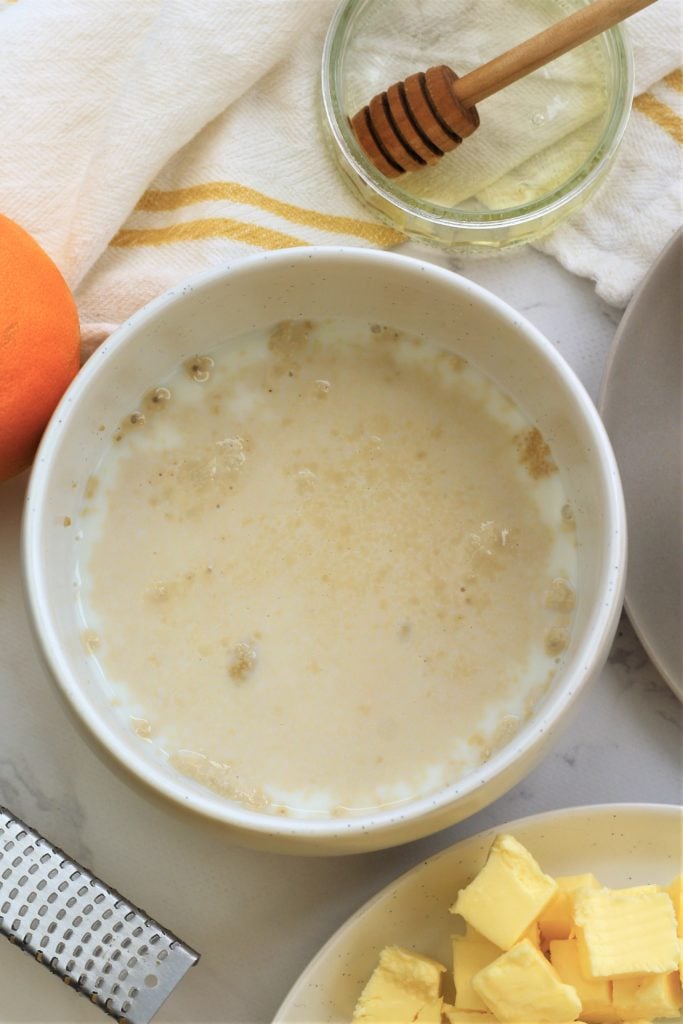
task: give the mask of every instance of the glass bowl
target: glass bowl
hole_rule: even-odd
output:
[[[634,72],[629,44],[619,25],[480,103],[481,128],[435,165],[391,180],[377,170],[356,141],[349,119],[375,95],[411,74],[439,64],[449,65],[461,76],[584,5],[581,0],[341,0],[326,36],[322,65],[323,126],[336,163],[349,185],[381,218],[411,237],[448,248],[491,250],[536,239],[585,202],[606,175],[621,140],[631,108]]]

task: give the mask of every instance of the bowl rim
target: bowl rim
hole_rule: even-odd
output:
[[[444,244],[446,231],[468,235],[471,243],[497,244],[492,240],[501,232],[530,226],[542,218],[556,219],[583,194],[588,195],[611,164],[622,139],[630,116],[634,89],[634,59],[629,37],[621,23],[602,33],[606,45],[617,57],[613,67],[615,78],[615,92],[601,136],[582,166],[560,185],[538,199],[499,211],[468,213],[410,196],[379,173],[357,144],[339,106],[333,84],[335,73],[335,52],[340,46],[338,35],[346,19],[353,16],[353,10],[369,0],[339,0],[326,33],[321,60],[320,93],[325,128],[347,181],[380,216],[394,227],[401,227],[408,235],[423,239],[425,229],[432,228],[428,239]],[[576,0],[578,7],[588,5],[591,0]]]
[[[538,752],[550,732],[573,704],[604,661],[618,623],[625,585],[626,525],[623,495],[615,458],[598,412],[578,377],[550,341],[522,315],[485,288],[448,269],[406,255],[361,247],[309,246],[256,254],[199,274],[167,290],[133,314],[88,359],[60,401],[43,436],[30,474],[22,522],[22,566],[27,608],[35,636],[49,672],[80,726],[127,774],[180,807],[248,835],[304,841],[343,841],[372,834],[377,841],[367,848],[386,847],[437,831],[449,822],[421,829],[409,825],[447,814],[447,810],[505,775],[517,761]],[[575,669],[546,700],[541,714],[533,717],[506,746],[460,781],[433,793],[370,813],[353,813],[347,818],[278,816],[233,803],[208,789],[201,793],[184,785],[180,773],[176,781],[153,758],[121,746],[113,726],[115,715],[105,716],[98,711],[61,648],[49,601],[50,559],[40,542],[47,502],[46,495],[56,463],[63,434],[78,402],[86,395],[93,378],[106,372],[110,359],[123,348],[134,344],[139,331],[191,294],[210,290],[220,280],[257,271],[270,265],[297,265],[315,259],[326,262],[351,261],[370,268],[374,265],[393,266],[422,277],[427,275],[462,299],[493,311],[512,329],[522,333],[569,389],[593,438],[606,498],[603,530],[605,547],[591,628]],[[405,839],[391,837],[398,829],[410,834]]]

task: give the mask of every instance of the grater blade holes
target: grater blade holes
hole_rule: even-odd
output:
[[[0,807],[0,898],[0,932],[54,972],[63,982],[96,1003],[123,1024],[146,1024],[198,956],[146,914],[141,912],[95,877]]]

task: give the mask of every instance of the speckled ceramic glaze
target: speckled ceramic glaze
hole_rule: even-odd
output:
[[[626,540],[622,493],[612,452],[595,408],[571,370],[547,340],[512,309],[482,289],[434,265],[392,254],[358,249],[305,248],[257,256],[195,280],[162,296],[128,321],[90,359],[62,401],[44,437],[31,477],[24,523],[24,562],[29,606],[42,651],[64,697],[88,735],[131,780],[227,829],[244,842],[274,850],[307,853],[355,852],[386,847],[432,833],[466,817],[495,800],[528,772],[552,743],[554,735],[605,660],[616,626],[623,596]],[[458,784],[393,809],[345,818],[299,820],[292,815],[277,817],[240,806],[178,775],[162,758],[125,727],[109,705],[80,639],[73,585],[79,534],[64,523],[77,524],[85,486],[113,430],[144,390],[189,356],[253,329],[298,316],[320,319],[342,316],[387,323],[429,337],[473,362],[522,405],[546,437],[562,470],[564,486],[575,513],[578,548],[578,598],[570,647],[549,691],[511,742]]]

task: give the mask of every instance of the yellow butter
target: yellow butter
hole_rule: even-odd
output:
[[[458,1009],[445,1003],[442,1010],[443,1014],[449,1024],[497,1024],[497,1020],[495,1016],[487,1011],[469,1011]]]
[[[459,892],[451,912],[460,914],[469,924],[487,939],[504,950],[509,950],[532,924],[557,892],[557,883],[549,876],[543,873],[532,855],[511,835],[501,835],[495,838],[485,865],[471,883]]]
[[[534,947],[528,939],[524,939],[474,976],[472,985],[485,1004],[501,1022],[563,1022],[576,1020],[581,1010],[581,1002],[574,988],[563,983],[555,970],[540,951]]]
[[[613,1005],[622,1020],[631,1021],[646,1015],[653,1018],[680,1019],[680,1011],[683,1004],[683,992],[678,971],[673,973],[637,977],[626,979],[618,979],[613,982]]]
[[[468,935],[452,937],[453,959],[453,974],[455,990],[454,1007],[459,1010],[474,1011],[486,1011],[487,1007],[474,990],[471,983],[472,977],[499,956],[501,949],[481,936],[475,937]]]
[[[533,922],[531,926],[524,932],[520,939],[527,939],[537,948],[541,949],[541,937],[538,922]]]
[[[442,1018],[443,999],[440,996],[424,1004],[413,1019],[413,1024],[441,1024]]]
[[[431,958],[417,954],[397,946],[390,946],[381,951],[378,964],[358,999],[352,1020],[377,1024],[410,1024],[418,1019],[425,1024],[438,1023],[440,1019],[442,978],[446,968]]]
[[[582,972],[589,978],[616,978],[648,973],[667,973],[679,969],[680,946],[676,933],[676,921],[670,896],[658,886],[642,886],[629,889],[611,890],[605,888],[596,890],[579,889],[574,896],[575,920]]]
[[[683,938],[683,873],[673,880],[668,888],[668,892],[672,901],[677,921],[677,933],[679,938]]]
[[[442,1009],[442,1024],[499,1024],[498,1018],[493,1014],[487,1011],[471,1011],[459,1010],[454,1007],[444,1003]],[[590,1024],[582,1019],[563,1022],[560,1024]],[[545,1024],[547,1023],[534,1020],[525,1020],[522,1022],[517,1022],[517,1024]],[[629,1024],[652,1024],[652,1022],[640,1021],[638,1022],[629,1022]]]
[[[581,1015],[588,1022],[595,1021],[599,1024],[619,1020],[619,1016],[613,1011],[611,996],[611,983],[605,979],[586,979],[581,971],[577,939],[551,940],[549,947],[551,963],[562,981],[574,987],[581,1002]]]
[[[561,939],[568,939],[572,933],[574,923],[573,919],[574,909],[573,895],[578,889],[586,887],[593,889],[600,888],[600,884],[595,876],[589,873],[572,876],[563,876],[556,878],[559,890],[555,896],[539,916],[538,924],[542,938],[546,943],[552,940]]]

